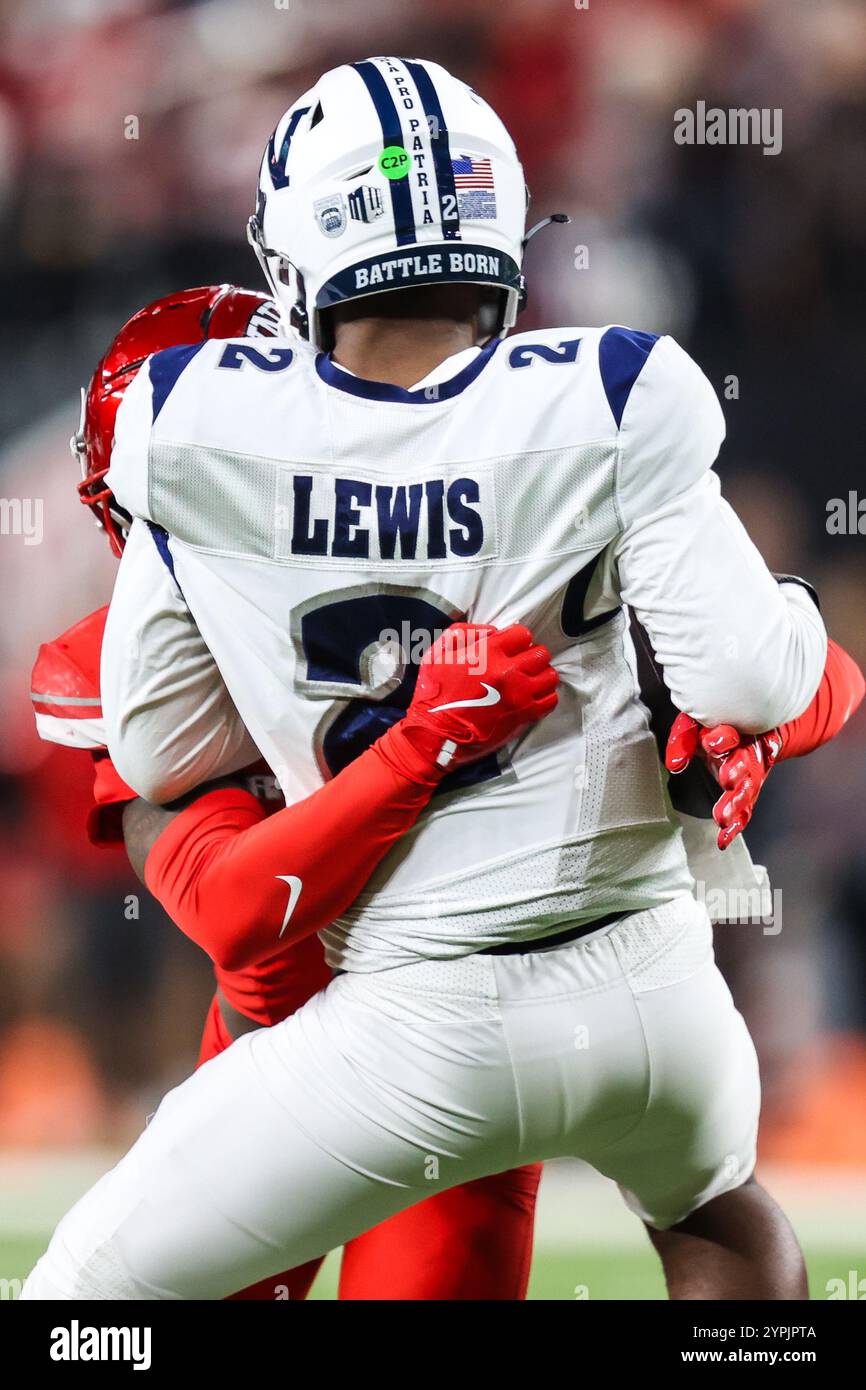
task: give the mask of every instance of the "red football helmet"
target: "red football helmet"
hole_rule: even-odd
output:
[[[77,488],[82,502],[91,509],[99,524],[106,532],[114,554],[120,557],[131,518],[119,505],[104,480],[109,467],[117,411],[125,391],[148,356],[156,351],[206,340],[247,336],[276,337],[280,331],[279,311],[272,300],[261,294],[225,284],[184,290],[158,300],[136,313],[122,328],[97,366],[86,393],[83,389],[80,427],[70,442],[74,457],[80,462],[82,476]]]

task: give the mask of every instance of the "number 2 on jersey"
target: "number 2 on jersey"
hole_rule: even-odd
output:
[[[437,595],[420,596],[400,590],[348,594],[297,614],[292,627],[298,658],[297,689],[308,698],[335,699],[340,702],[317,727],[315,752],[321,773],[327,780],[338,773],[403,716],[410,703],[417,678],[420,655],[459,614]],[[500,776],[501,770],[495,753],[444,778],[440,790],[453,790]]]

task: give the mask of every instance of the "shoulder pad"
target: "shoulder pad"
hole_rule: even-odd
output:
[[[86,748],[101,747],[105,745],[99,679],[102,641],[108,609],[106,605],[78,622],[57,638],[40,646],[31,680],[31,698],[40,736],[49,741]]]

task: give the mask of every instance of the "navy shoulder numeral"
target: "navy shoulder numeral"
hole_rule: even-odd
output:
[[[246,361],[261,371],[274,372],[282,371],[290,365],[294,357],[294,351],[289,348],[273,348],[265,352],[248,345],[230,343],[225,348],[217,365],[221,368],[241,369]]]
[[[521,344],[513,348],[509,354],[508,363],[511,368],[530,367],[537,359],[552,364],[575,363],[578,355],[581,339],[563,340],[555,347],[545,343],[533,343]]]

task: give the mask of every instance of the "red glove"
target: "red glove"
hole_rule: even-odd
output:
[[[722,850],[747,826],[764,783],[775,762],[807,754],[835,737],[862,701],[866,687],[860,668],[844,649],[829,638],[824,674],[814,697],[802,715],[778,728],[756,736],[741,736],[732,726],[723,724],[707,729],[688,715],[679,714],[672,727],[665,754],[666,768],[675,774],[685,770],[695,753],[701,752],[724,792],[713,808],[713,818],[719,826],[718,846]]]
[[[456,623],[447,628],[426,653],[420,665],[414,695],[405,718],[379,739],[376,748],[396,769],[413,778],[419,776],[419,756],[429,777],[431,764],[443,774],[502,747],[527,725],[536,722],[556,708],[559,677],[551,665],[547,647],[534,645],[529,629],[517,624],[501,631],[489,625]]]
[[[713,819],[720,828],[717,843],[721,851],[748,825],[765,780],[781,753],[782,737],[778,728],[762,735],[742,737],[731,725],[718,725],[708,729],[687,715],[680,713],[674,723],[668,741],[665,757],[666,768],[673,773],[684,771],[697,751],[701,753],[723,790],[713,809]]]
[[[430,649],[421,665],[415,697],[405,717],[337,775],[310,796],[266,818],[264,808],[246,789],[234,788],[205,792],[172,820],[153,843],[145,863],[146,884],[180,928],[207,951],[218,967],[224,991],[234,988],[225,973],[245,971],[333,922],[356,898],[385,854],[411,829],[449,769],[490,753],[555,707],[557,678],[545,648],[533,647],[530,632],[519,626],[503,631],[457,623]]]

